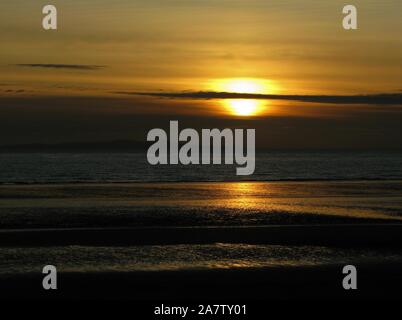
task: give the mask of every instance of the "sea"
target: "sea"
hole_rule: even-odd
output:
[[[256,168],[254,174],[249,176],[236,176],[237,165],[162,165],[152,166],[147,161],[146,154],[141,153],[0,153],[0,184],[41,184],[64,183],[153,182],[185,182],[266,181],[352,180],[402,180],[402,153],[344,152],[266,152],[257,154],[255,161]]]

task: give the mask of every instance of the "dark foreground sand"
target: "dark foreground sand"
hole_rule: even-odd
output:
[[[159,301],[163,302],[176,301],[188,302],[217,301],[235,301],[243,303],[250,301],[305,299],[343,299],[347,300],[360,299],[374,299],[401,300],[400,291],[402,284],[401,264],[386,265],[382,264],[360,265],[358,269],[358,291],[347,291],[342,288],[342,265],[319,267],[288,267],[256,269],[193,271],[145,272],[109,273],[63,273],[59,275],[58,290],[49,292],[41,289],[42,275],[38,274],[28,274],[16,276],[0,277],[1,289],[0,299],[99,299],[114,300]]]
[[[370,261],[357,262],[350,260],[358,269],[358,290],[354,292],[342,290],[342,270],[345,264],[336,263],[307,266],[299,265],[277,265],[269,267],[235,267],[218,269],[190,270],[133,271],[105,272],[93,271],[59,272],[58,291],[46,292],[42,288],[43,275],[39,272],[19,272],[0,275],[1,290],[0,299],[95,299],[149,301],[185,301],[189,302],[212,301],[240,301],[306,299],[400,299],[399,291],[402,287],[402,225],[336,225],[334,226],[276,226],[254,227],[145,228],[131,229],[19,230],[0,231],[1,248],[23,247],[27,250],[39,247],[82,245],[95,246],[140,246],[176,244],[236,243],[289,245],[300,246],[304,245],[319,246],[324,245],[334,248],[362,248],[368,252],[375,248],[379,253],[393,248],[393,260],[382,260],[381,256],[372,256]]]

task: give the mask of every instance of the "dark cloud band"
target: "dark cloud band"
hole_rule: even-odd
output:
[[[96,65],[89,65],[69,64],[15,64],[15,66],[20,67],[42,68],[57,69],[63,69],[84,70],[89,70],[89,71],[101,69],[105,67],[106,66]]]
[[[203,92],[114,92],[118,94],[137,95],[158,97],[162,98],[183,99],[248,99],[271,100],[281,100],[305,102],[318,103],[347,104],[362,104],[385,105],[402,105],[402,94],[400,93],[372,94],[374,95],[283,95],[261,94],[238,93],[224,92],[207,92],[201,91]]]

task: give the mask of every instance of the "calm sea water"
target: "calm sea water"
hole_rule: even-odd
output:
[[[63,153],[47,154],[0,154],[0,184],[35,183],[107,182],[135,182],[198,181],[240,181],[244,180],[261,181],[302,180],[343,180],[402,179],[402,153],[396,153],[303,153],[283,153],[276,152],[259,154],[256,159],[256,170],[253,176],[236,176],[236,166],[215,165],[201,166],[184,166],[180,165],[152,166],[147,163],[145,154],[125,153],[83,154]]]

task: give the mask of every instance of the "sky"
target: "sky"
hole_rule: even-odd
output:
[[[256,128],[258,146],[269,148],[292,149],[402,149],[402,120],[400,99],[402,91],[402,2],[397,0],[351,0],[358,10],[358,30],[346,31],[342,27],[344,1],[292,0],[115,0],[56,0],[49,2],[33,0],[15,0],[0,2],[0,145],[127,140],[145,141],[147,131],[157,127],[167,128],[170,120],[179,120],[181,127],[208,128]],[[42,7],[50,2],[58,9],[58,31],[45,31],[42,27]]]

